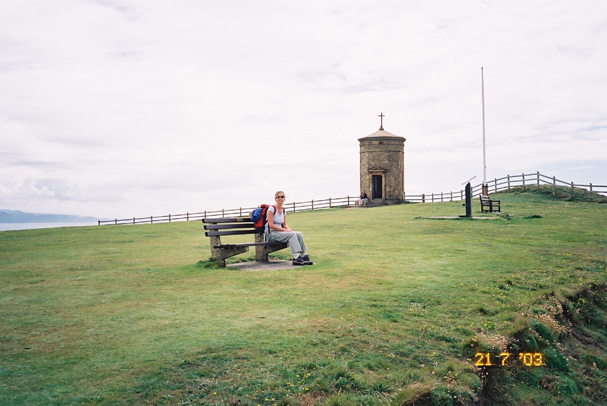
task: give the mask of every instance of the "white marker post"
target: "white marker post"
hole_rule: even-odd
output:
[[[485,140],[485,117],[484,94],[484,82],[483,67],[481,67],[482,91],[482,112],[483,134],[483,173],[482,194],[488,197],[488,187],[486,179],[486,163]]]

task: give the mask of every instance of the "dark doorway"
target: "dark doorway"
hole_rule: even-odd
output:
[[[375,199],[381,199],[382,197],[382,176],[380,175],[372,175],[372,198]]]

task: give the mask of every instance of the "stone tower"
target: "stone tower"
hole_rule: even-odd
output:
[[[404,146],[405,138],[390,133],[384,130],[382,121],[379,131],[359,139],[360,147],[360,189],[367,192],[370,202],[376,204],[395,204],[402,203],[404,198]]]

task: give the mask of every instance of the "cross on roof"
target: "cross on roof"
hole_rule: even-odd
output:
[[[382,111],[378,117],[380,117],[380,126],[379,130],[384,130],[383,127],[383,118],[385,115],[384,116]]]

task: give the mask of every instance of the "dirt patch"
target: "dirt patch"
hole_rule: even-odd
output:
[[[228,268],[233,268],[238,269],[242,271],[272,271],[290,269],[306,268],[309,266],[293,266],[291,260],[271,260],[267,262],[259,262],[255,261],[230,264],[225,265]]]

